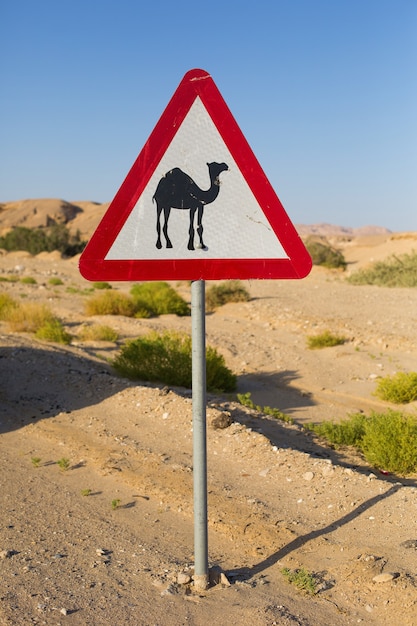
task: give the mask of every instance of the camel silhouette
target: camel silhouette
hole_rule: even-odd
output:
[[[173,248],[172,244],[168,234],[168,223],[171,209],[189,210],[190,216],[188,250],[195,250],[194,237],[195,233],[194,224],[194,219],[197,211],[197,232],[199,236],[199,243],[198,248],[206,249],[203,239],[203,231],[202,218],[205,205],[213,202],[218,197],[220,185],[219,177],[220,173],[229,169],[226,163],[207,163],[211,182],[209,190],[203,190],[195,183],[191,177],[178,168],[174,168],[165,174],[159,182],[152,200],[156,202],[157,210],[157,240],[156,245],[157,249],[162,249],[161,234],[161,213],[164,212],[164,224],[162,229],[166,243],[166,248]]]

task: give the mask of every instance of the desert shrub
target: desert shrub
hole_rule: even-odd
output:
[[[7,276],[0,276],[0,282],[7,282],[14,283],[19,281],[19,277],[16,275],[11,275]]]
[[[102,315],[121,315],[129,317],[133,317],[136,309],[134,302],[130,297],[122,293],[109,290],[106,290],[102,293],[93,297],[85,303],[85,311],[87,316]]]
[[[53,286],[59,286],[64,284],[61,278],[57,277],[52,277],[48,280],[48,284],[49,284]]]
[[[405,475],[412,473],[417,470],[417,420],[412,416],[403,414],[402,412],[389,410],[386,414],[373,413],[367,422],[365,432],[362,440],[361,447],[367,461],[374,466],[387,471]]]
[[[316,592],[317,583],[314,575],[309,572],[303,568],[292,570],[288,568],[284,568],[280,571],[289,583],[294,585],[300,590],[304,591],[309,594],[314,595]]]
[[[389,287],[417,287],[417,251],[410,254],[405,254],[397,256],[393,256],[386,260],[376,262],[369,267],[352,273],[347,279],[351,284],[358,285],[368,284]]]
[[[192,387],[192,353],[191,338],[187,335],[180,333],[167,331],[161,334],[152,332],[138,339],[127,342],[113,361],[113,365],[120,374],[129,378],[162,383],[190,388]],[[207,348],[206,354],[207,387],[208,391],[233,391],[236,384],[236,378],[230,370],[225,366],[223,357],[212,348]]]
[[[305,242],[305,245],[312,259],[313,265],[323,266],[329,268],[342,269],[346,269],[347,264],[342,252],[326,243],[321,242],[312,237],[308,237]]]
[[[237,399],[240,404],[247,407],[255,410],[259,412],[273,417],[288,423],[293,423],[294,420],[289,416],[281,411],[280,409],[267,406],[256,405],[251,398],[251,392],[247,392],[242,394],[237,394]]]
[[[36,332],[35,334],[37,338],[49,342],[65,344],[71,343],[71,336],[65,329],[62,324],[60,320],[55,318],[45,322]]]
[[[185,316],[190,315],[191,311],[189,306],[181,296],[167,283],[160,280],[155,282],[146,282],[133,285],[130,292],[140,317],[147,317],[168,314],[175,314],[179,316]]]
[[[346,338],[342,336],[334,335],[329,331],[327,330],[317,335],[307,337],[307,344],[310,349],[319,349],[327,347],[331,347],[342,344],[346,342]]]
[[[417,418],[398,411],[389,410],[385,413],[372,412],[370,417],[360,413],[351,415],[348,419],[338,424],[332,423],[312,424],[306,425],[307,429],[326,439],[335,445],[350,445],[355,447],[363,453],[366,460],[372,465],[377,468],[402,475],[413,473],[417,470]]]
[[[56,319],[52,312],[46,305],[37,303],[27,302],[25,303],[21,303],[14,307],[8,308],[4,316],[4,320],[8,323],[12,331],[19,332],[26,332],[35,333],[42,327]]]
[[[20,280],[21,283],[26,284],[35,284],[38,282],[32,277],[28,276],[26,277],[22,277]]]
[[[417,372],[412,372],[408,373],[402,372],[397,372],[395,375],[382,378],[378,381],[375,393],[378,397],[385,401],[388,401],[397,404],[405,404],[417,400]]]
[[[117,332],[112,328],[106,325],[92,324],[94,325],[85,326],[81,329],[80,334],[80,338],[85,340],[100,341],[109,341],[113,342],[117,341],[119,336]]]
[[[244,302],[250,300],[250,295],[241,282],[237,280],[230,280],[219,284],[213,285],[206,291],[206,308],[208,311],[212,311],[221,306],[229,302]]]
[[[95,281],[97,282],[93,282],[93,288],[96,289],[101,290],[108,289],[112,289],[112,287],[108,282],[104,281]]]
[[[323,422],[319,424],[306,424],[306,429],[314,432],[336,446],[343,445],[360,447],[364,435],[367,418],[364,414],[359,413],[351,416],[346,420],[339,423],[329,422]]]
[[[36,228],[32,229],[24,227],[15,227],[5,235],[0,237],[0,247],[8,251],[21,250],[27,251],[34,255],[45,251],[50,252],[56,250],[67,256],[73,256],[81,252],[85,246],[85,242],[81,241],[79,232],[73,236],[64,224],[56,224],[47,228]]]
[[[10,310],[18,307],[18,303],[11,297],[5,293],[0,293],[0,320],[6,321],[8,317]]]

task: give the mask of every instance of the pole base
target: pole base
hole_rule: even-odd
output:
[[[198,575],[194,574],[193,578],[194,586],[197,590],[202,591],[207,590],[209,586],[209,578],[208,574]]]

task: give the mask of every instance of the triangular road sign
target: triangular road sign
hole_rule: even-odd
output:
[[[311,269],[311,258],[210,75],[203,70],[193,69],[185,75],[80,258],[80,272],[86,279],[116,281],[250,279],[304,278]]]

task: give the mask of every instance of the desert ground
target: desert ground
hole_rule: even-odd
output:
[[[332,240],[342,249],[349,266],[346,273],[316,267],[302,281],[246,281],[250,302],[228,304],[206,316],[207,343],[217,348],[238,378],[238,392],[250,392],[254,403],[278,408],[294,419],[291,425],[238,404],[236,394],[208,395],[207,422],[210,588],[203,592],[193,587],[192,391],[120,378],[108,363],[124,341],[155,329],[191,330],[191,318],[170,315],[149,319],[133,319],[120,316],[86,317],[84,308],[92,286],[78,274],[78,258],[63,259],[56,252],[31,256],[24,252],[0,253],[0,277],[34,277],[35,284],[1,281],[0,290],[18,299],[45,303],[61,318],[73,338],[70,346],[46,343],[0,325],[0,447],[2,505],[0,513],[0,624],[23,626],[30,624],[93,626],[193,626],[236,624],[240,626],[312,626],[360,624],[416,626],[417,618],[417,475],[400,477],[368,465],[361,455],[346,449],[335,450],[303,429],[303,423],[343,419],[353,412],[397,408],[374,396],[377,378],[400,371],[417,371],[417,290],[349,285],[344,276],[375,260],[417,249],[417,233],[339,234]],[[93,323],[108,324],[120,333],[119,342],[84,342],[78,337],[81,327]],[[310,596],[289,583],[281,572],[303,567],[317,579],[317,592]],[[327,329],[346,337],[345,344],[320,350],[308,350],[306,338]],[[71,219],[84,234],[90,234],[104,208],[86,204]],[[173,285],[189,302],[190,286],[185,282]],[[113,283],[111,287],[128,293],[131,283]],[[70,467],[63,471],[56,461],[67,457]],[[62,285],[51,286],[49,278],[60,277]],[[416,401],[403,409],[415,415]]]

